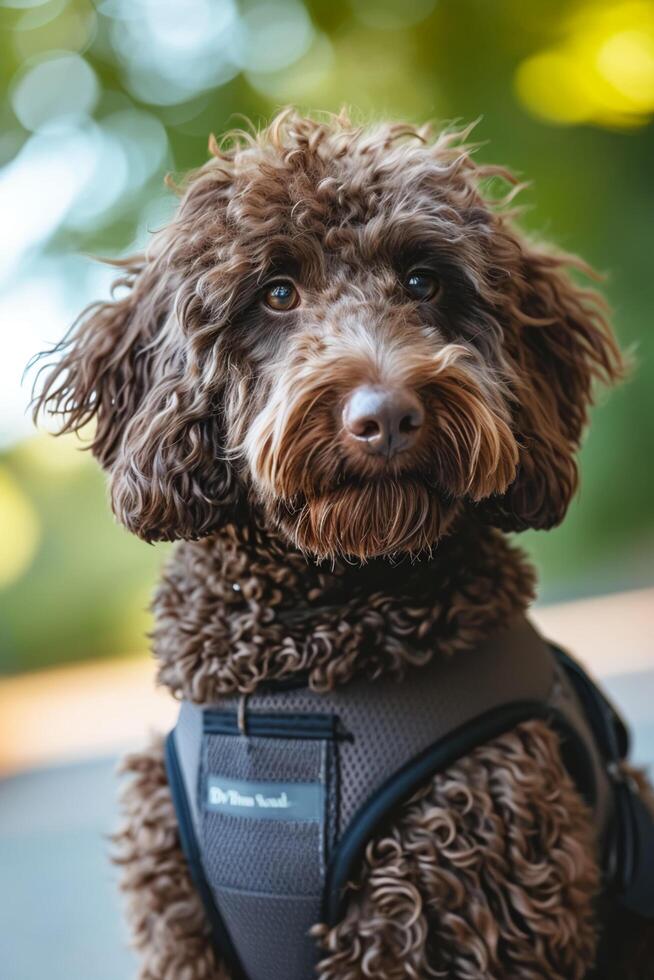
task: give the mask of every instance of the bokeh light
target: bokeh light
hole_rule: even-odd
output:
[[[559,532],[521,539],[541,565],[544,594],[550,598],[653,582],[654,524],[650,489],[654,474],[654,334],[648,326],[654,293],[651,271],[651,163],[654,141],[654,0],[500,0],[492,4],[471,0],[184,0],[0,0],[0,210],[4,221],[0,247],[0,467],[4,476],[3,560],[13,562],[0,592],[0,671],[17,671],[55,662],[123,654],[144,645],[145,603],[166,548],[147,548],[116,526],[107,504],[104,478],[78,440],[35,438],[27,407],[34,369],[19,382],[29,358],[60,339],[85,304],[108,297],[113,270],[90,256],[124,255],[143,248],[150,232],[169,220],[176,198],[164,188],[163,176],[198,166],[207,158],[207,135],[243,125],[245,117],[258,127],[286,102],[324,112],[349,106],[355,120],[389,117],[417,122],[481,119],[475,132],[483,159],[508,164],[534,182],[525,195],[527,228],[585,256],[612,275],[606,286],[624,345],[637,341],[639,367],[631,383],[598,409],[597,422],[582,452],[582,495]],[[20,526],[27,530],[9,560],[5,544]]]
[[[248,8],[241,19],[235,35],[236,43],[236,56],[239,66],[244,69],[259,72],[274,72],[291,65],[307,52],[313,37],[313,28],[305,7],[297,0],[269,0]]]
[[[70,52],[84,52],[96,37],[98,21],[92,0],[50,0],[34,6],[26,11],[16,20],[12,34],[14,52],[25,61],[59,50]]]
[[[35,555],[39,539],[39,519],[29,500],[9,471],[0,465],[0,527],[2,527],[3,540],[0,552],[0,590],[17,580],[28,568]]]
[[[172,0],[110,0],[100,5],[100,11],[112,20],[109,33],[112,49],[126,72],[125,81],[131,94],[145,102],[160,105],[170,105],[185,101],[203,90],[223,84],[235,76],[238,70],[232,56],[235,35],[239,24],[236,5],[229,0],[185,0],[182,17],[179,2]]]
[[[97,103],[99,91],[96,75],[88,63],[75,53],[63,53],[49,56],[28,64],[15,82],[11,95],[12,107],[19,122],[27,129],[33,131],[43,130],[50,131],[60,126],[69,126],[77,121],[86,119],[93,111]]]
[[[587,122],[603,125],[628,128],[648,124],[654,112],[654,5],[649,2],[626,2],[606,5],[594,3],[583,7],[565,18],[562,25],[563,37],[559,43],[527,58],[518,68],[515,81],[517,93],[526,106],[538,116],[555,123],[568,124]]]

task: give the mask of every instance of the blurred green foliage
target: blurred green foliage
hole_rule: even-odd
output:
[[[5,586],[0,588],[0,646],[2,673],[89,658],[132,654],[144,648],[148,624],[147,610],[151,588],[165,546],[156,550],[140,543],[114,524],[106,499],[103,476],[87,454],[81,454],[73,438],[56,443],[47,436],[23,442],[0,461],[0,500],[4,499],[6,524],[4,539],[12,554],[0,559],[0,584],[5,572]],[[2,470],[29,503],[29,510],[7,505],[7,486],[2,483]],[[27,536],[30,548],[21,550],[17,564],[15,555]]]
[[[46,202],[69,171],[80,180],[45,230],[23,243],[20,274],[29,279],[31,264],[47,259],[67,290],[71,310],[87,288],[90,264],[72,266],[68,257],[80,253],[118,254],[142,244],[148,230],[165,219],[174,205],[162,188],[162,174],[200,165],[207,157],[207,137],[250,119],[258,126],[285,102],[314,110],[337,110],[345,103],[362,119],[391,116],[415,122],[480,118],[476,133],[483,159],[507,164],[534,183],[524,194],[526,225],[610,273],[606,288],[623,345],[636,345],[638,366],[633,379],[595,412],[594,426],[582,453],[583,490],[561,530],[522,538],[541,568],[545,596],[557,597],[653,581],[654,341],[649,322],[654,300],[652,260],[652,166],[654,146],[654,4],[649,2],[474,0],[322,0],[233,3],[226,0],[103,0],[6,0],[0,4],[0,76],[6,97],[0,105],[0,163],[10,177],[42,160],[60,160],[49,184],[34,186],[32,194]],[[0,458],[0,515],[5,555],[0,561],[0,670],[13,671],[75,659],[128,653],[143,647],[146,599],[165,548],[147,548],[114,525],[106,505],[102,478],[89,459],[43,437],[8,448]],[[12,324],[3,324],[7,344]]]

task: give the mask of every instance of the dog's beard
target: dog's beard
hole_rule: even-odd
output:
[[[240,441],[240,452],[247,457],[255,493],[269,517],[297,546],[319,558],[345,556],[362,559],[401,552],[415,554],[431,548],[448,531],[464,500],[478,501],[505,490],[514,477],[517,463],[517,446],[507,421],[507,412],[496,383],[495,388],[466,368],[467,349],[449,344],[437,356],[411,365],[411,384],[421,391],[428,423],[415,449],[384,464],[380,459],[361,456],[353,463],[339,441],[334,412],[345,372],[342,361],[303,371],[295,368],[278,381],[266,403]]]
[[[342,556],[364,560],[377,556],[405,553],[417,554],[430,549],[447,530],[458,508],[456,502],[446,503],[421,480],[414,477],[349,483],[303,501],[294,507],[280,500],[269,502],[268,511],[275,522],[299,548],[319,559]]]

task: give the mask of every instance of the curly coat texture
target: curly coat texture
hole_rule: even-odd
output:
[[[330,690],[360,673],[369,678],[422,665],[434,656],[459,656],[526,607],[534,593],[534,572],[502,533],[560,523],[577,485],[576,455],[596,382],[618,381],[624,368],[599,295],[575,280],[591,272],[581,261],[528,240],[515,224],[510,202],[519,188],[507,170],[477,163],[464,135],[397,125],[354,127],[344,115],[319,122],[286,111],[258,135],[234,134],[183,184],[175,221],[155,235],[148,253],[124,261],[114,300],[87,309],[60,348],[35,405],[62,417],[62,432],[96,423],[91,449],[108,473],[116,517],[143,540],[179,540],[156,595],[154,642],[160,680],[177,696],[205,704],[221,693],[253,691],[262,681],[301,673],[316,691]],[[366,851],[344,920],[331,930],[316,924],[320,980],[448,977],[469,980],[582,980],[597,958],[602,977],[648,980],[654,938],[636,921],[620,922],[620,934],[601,927],[597,857],[591,817],[563,768],[557,738],[543,722],[530,722],[478,749],[424,786]],[[200,901],[189,882],[159,743],[126,760],[125,824],[116,840],[135,941],[142,953],[141,980],[223,980],[227,975],[213,950]],[[344,431],[345,406],[353,391],[363,386],[411,392],[425,419],[407,451],[382,458],[367,453]],[[281,282],[299,301],[283,313],[266,302],[272,284]],[[409,293],[406,282],[416,270],[438,287],[423,297]]]
[[[320,980],[347,980],[445,977],[460,980],[519,978],[526,980],[581,980],[593,959],[597,940],[593,904],[599,886],[590,816],[561,765],[556,736],[541,722],[530,722],[482,747],[441,774],[409,801],[387,834],[371,843],[345,919],[332,931],[321,925],[313,931],[324,953],[316,972]],[[161,744],[126,760],[124,769],[134,777],[123,798],[126,826],[116,838],[117,861],[125,867],[123,886],[130,896],[130,914],[136,946],[143,951],[142,980],[182,977],[186,980],[222,980],[226,976],[215,961],[200,899],[193,890],[177,836],[176,818],[166,781]]]
[[[176,815],[169,790],[163,758],[163,744],[158,740],[142,752],[126,757],[121,768],[121,773],[130,775],[131,782],[121,798],[126,827],[114,838],[114,861],[123,868],[122,887],[129,897],[128,911],[134,944],[143,954],[140,976],[143,980],[159,980],[165,978],[184,980],[228,980],[228,975],[217,965],[210,941],[210,932],[202,904],[189,877],[187,865],[180,848]]]
[[[621,372],[620,355],[609,330],[601,297],[571,281],[569,270],[589,271],[580,261],[527,241],[514,225],[506,200],[492,195],[497,182],[516,183],[505,169],[477,164],[458,134],[445,132],[429,143],[427,131],[399,125],[356,130],[343,117],[323,124],[284,113],[257,138],[242,134],[187,180],[175,221],[156,235],[148,254],[123,262],[125,297],[89,309],[59,351],[63,354],[47,378],[36,405],[63,415],[63,432],[96,420],[92,451],[109,472],[113,508],[120,521],[145,540],[201,538],[218,529],[244,506],[262,511],[266,521],[315,558],[414,552],[430,548],[465,507],[505,529],[547,528],[561,521],[577,483],[575,455],[587,416],[593,379],[615,380]],[[426,422],[413,452],[397,456],[383,471],[344,445],[339,408],[350,390],[363,383],[412,386],[425,404]],[[304,301],[287,315],[273,312],[261,303],[262,287],[279,276],[296,281]],[[418,264],[442,284],[437,303],[417,302],[402,289],[402,279]]]
[[[362,567],[336,560],[331,567],[308,565],[302,553],[253,524],[228,525],[206,540],[181,544],[165,572],[155,599],[154,652],[158,662],[158,679],[176,695],[204,704],[233,691],[252,692],[262,680],[281,679],[298,672],[306,673],[308,685],[319,691],[332,689],[360,672],[373,679],[388,670],[400,678],[407,664],[421,665],[437,654],[451,654],[469,648],[524,609],[533,594],[533,570],[496,530],[474,524],[442,542],[434,559],[393,564],[375,558]]]
[[[438,776],[410,801],[388,835],[369,843],[359,886],[362,892],[359,905],[354,901],[344,921],[330,932],[319,930],[327,956],[320,965],[320,978],[400,977],[495,978],[510,976],[575,980],[584,976],[596,946],[593,900],[599,885],[589,817],[560,762],[557,739],[541,722],[530,722],[480,748]]]

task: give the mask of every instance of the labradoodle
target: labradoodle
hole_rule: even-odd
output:
[[[506,169],[477,163],[464,134],[402,125],[355,126],[343,115],[320,122],[285,110],[263,132],[210,141],[211,160],[184,180],[175,220],[154,236],[146,254],[123,261],[113,301],[91,307],[61,344],[36,405],[61,416],[64,433],[94,424],[92,451],[109,475],[112,506],[118,520],[145,541],[178,541],[155,597],[154,647],[160,681],[177,698],[205,704],[301,674],[316,692],[421,668],[434,658],[458,658],[524,610],[534,595],[534,571],[505,533],[559,525],[578,484],[576,457],[596,382],[615,383],[625,370],[601,297],[578,281],[591,272],[580,260],[529,240],[515,225],[516,181]],[[563,764],[559,738],[545,720],[530,720],[480,746],[423,785],[366,847],[341,922],[314,924],[319,980],[424,978],[563,980],[653,977],[653,929],[633,915],[604,908],[599,859],[590,811]],[[160,743],[126,759],[125,821],[116,848],[143,980],[216,980],[229,977],[183,856]]]

